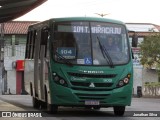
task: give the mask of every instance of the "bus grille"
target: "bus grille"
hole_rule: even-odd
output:
[[[82,77],[95,78],[112,78],[116,77],[116,74],[104,74],[106,75],[102,74],[97,74],[99,75],[95,74],[86,74],[78,73],[74,73],[68,72],[68,75],[78,77]]]
[[[71,84],[74,86],[89,87],[90,83],[86,82],[75,82],[71,81]],[[113,84],[114,83],[94,83],[95,87],[111,87]]]

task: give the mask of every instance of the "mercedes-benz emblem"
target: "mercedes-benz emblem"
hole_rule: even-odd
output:
[[[95,87],[94,83],[92,81],[91,84],[90,83],[89,87]]]

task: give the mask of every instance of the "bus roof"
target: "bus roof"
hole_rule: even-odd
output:
[[[108,22],[117,24],[121,24],[125,25],[126,24],[121,21],[112,19],[111,19],[96,17],[65,17],[63,18],[52,18],[48,20],[36,23],[29,26],[29,28],[30,30],[38,27],[42,26],[51,22],[60,22],[75,21],[95,21],[104,22]]]
[[[69,21],[95,21],[108,22],[120,24],[125,24],[121,21],[112,19],[104,18],[100,17],[102,18],[98,17],[67,17],[63,18],[55,18],[49,19],[54,21],[56,22],[60,21],[58,22]]]

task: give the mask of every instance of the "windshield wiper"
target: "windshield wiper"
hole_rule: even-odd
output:
[[[105,45],[102,45],[100,41],[98,35],[97,38],[101,51],[103,55],[103,56],[106,60],[112,69],[114,66],[112,59],[109,54],[107,50],[104,46]],[[107,56],[107,60],[106,58]]]
[[[65,62],[68,66],[73,67],[73,64],[68,60],[56,51],[55,54],[56,52],[57,57],[58,57]]]

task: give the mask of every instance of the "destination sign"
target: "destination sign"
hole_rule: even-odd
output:
[[[98,33],[111,34],[121,34],[121,28],[119,27],[91,27],[92,33]]]
[[[91,28],[91,32],[94,33],[109,34],[121,34],[122,32],[122,28],[120,27],[107,27],[103,26],[105,27],[101,26],[92,26]],[[68,32],[83,33],[90,33],[90,29],[89,26],[71,26],[59,25],[58,27],[58,31],[61,32]]]

